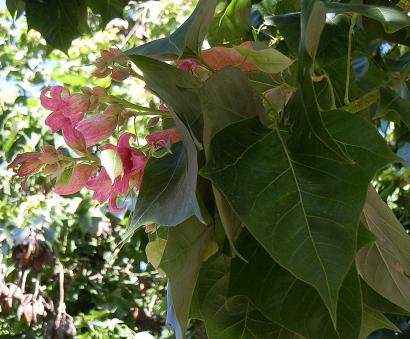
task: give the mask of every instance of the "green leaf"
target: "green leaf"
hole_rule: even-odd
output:
[[[94,13],[102,15],[101,16],[103,27],[110,21],[115,18],[123,18],[123,13],[124,8],[129,2],[129,0],[110,0],[106,1],[96,0],[86,0],[88,5]]]
[[[403,28],[410,26],[410,17],[398,10],[390,7],[378,6],[367,5],[363,4],[355,4],[351,3],[347,4],[343,3],[324,3],[326,8],[328,12],[339,13],[356,13],[370,18],[380,22],[384,28],[387,33],[393,33]]]
[[[144,176],[136,205],[131,222],[123,238],[126,239],[133,234],[136,229],[142,225],[156,223],[162,226],[176,226],[193,215],[200,217],[200,213],[195,194],[196,186],[196,172],[195,165],[190,163],[188,151],[182,142],[173,145],[171,149],[172,153],[160,158],[150,158],[144,170]]]
[[[199,222],[195,218],[191,218],[181,224],[169,230],[165,249],[159,266],[166,274],[169,280],[169,286],[172,304],[167,306],[169,310],[171,305],[176,319],[174,326],[175,331],[181,335],[178,337],[184,337],[190,309],[193,294],[202,262],[212,236],[213,227],[205,225]]]
[[[124,175],[124,170],[122,162],[120,155],[117,150],[111,149],[106,149],[102,151],[101,150],[100,158],[101,164],[105,169],[113,184],[115,179],[120,176]]]
[[[248,296],[252,302],[268,319],[304,336],[308,339],[345,339],[358,338],[361,322],[361,311],[362,307],[359,278],[353,266],[343,283],[340,293],[338,311],[337,332],[334,328],[332,321],[327,309],[319,295],[314,288],[298,279],[276,263],[254,238],[248,232],[243,231],[237,243],[237,248],[248,262],[233,258],[231,270],[230,292],[234,294],[242,294]]]
[[[369,187],[368,197],[363,212],[363,223],[378,239],[376,242],[361,249],[358,253],[356,260],[357,266],[360,274],[366,283],[373,289],[387,299],[404,309],[410,312],[410,281],[409,277],[410,269],[410,240],[409,236],[405,231],[390,209],[383,201],[372,187]]]
[[[25,7],[28,29],[34,29],[41,33],[48,45],[66,52],[70,46],[72,41],[82,33],[87,25],[87,9],[83,0],[64,1],[44,0],[46,1],[33,0],[25,2]]]
[[[152,264],[154,268],[158,268],[160,264],[167,242],[167,240],[159,237],[157,237],[154,241],[150,241],[146,246],[145,250],[147,258],[148,261]]]
[[[8,11],[9,9],[10,14],[14,20],[18,18],[21,14],[23,14],[25,7],[25,2],[22,0],[6,0],[6,4]]]
[[[184,144],[173,145],[172,154],[160,159],[150,159],[144,173],[144,178],[139,195],[139,199],[129,230],[125,235],[129,236],[144,222],[156,222],[162,225],[173,226],[179,224],[193,214],[202,220],[196,197],[196,186],[198,169],[197,158],[197,151],[190,132],[199,133],[199,127],[201,120],[201,113],[198,93],[199,82],[191,74],[182,72],[175,67],[159,61],[142,56],[132,56],[131,58],[143,73],[147,88],[164,101],[169,109]],[[185,127],[189,126],[190,130]]]
[[[73,172],[73,166],[67,166],[61,174],[57,179],[56,181],[56,185],[64,185],[69,183]]]
[[[229,4],[219,13],[214,17],[210,26],[207,39],[211,45],[230,43],[231,44],[239,44],[243,41],[250,39],[250,31],[251,23],[250,19],[251,11],[251,0],[233,0],[228,2]]]
[[[200,312],[204,321],[208,337],[211,339],[236,339],[261,338],[272,339],[302,339],[300,336],[278,325],[271,322],[260,312],[252,305],[247,297],[240,295],[228,296],[229,282],[229,260],[221,256],[208,264],[201,270],[196,289],[196,295],[199,301]]]
[[[400,118],[406,125],[410,130],[410,101],[402,98],[391,88],[387,87],[381,87],[380,90],[380,105],[376,117],[387,116],[387,119],[391,113],[395,114],[400,117]]]
[[[399,328],[398,328],[380,312],[371,308],[365,304],[363,308],[363,313],[362,324],[360,332],[359,339],[367,339],[370,334],[379,329],[387,329],[392,330],[397,332],[401,332]]]
[[[257,119],[249,119],[232,125],[217,134],[212,141],[210,159],[201,173],[211,179],[212,183],[222,192],[243,223],[276,261],[297,277],[315,287],[325,302],[334,320],[335,319],[338,294],[341,285],[350,268],[356,252],[356,234],[367,191],[367,186],[375,173],[379,168],[396,159],[374,127],[363,119],[342,111],[326,112],[323,117],[329,131],[338,144],[343,147],[355,163],[344,163],[329,158],[329,152],[320,141],[309,135],[304,139],[295,139],[294,135],[286,142],[288,132],[263,128]],[[362,138],[363,133],[367,138]]]
[[[250,59],[254,63],[257,68],[263,72],[270,73],[278,73],[283,71],[291,65],[293,61],[283,54],[276,50],[272,48],[265,49],[259,50],[255,50],[234,46],[235,50],[239,52],[242,55]]]
[[[168,37],[159,39],[137,47],[128,50],[124,53],[129,56],[138,55],[143,55],[162,60],[172,60],[177,59],[185,53],[189,55],[200,55],[203,41],[207,32],[215,11],[217,0],[199,0],[199,1],[193,13],[177,30]]]
[[[203,140],[206,157],[209,157],[209,149],[211,141],[215,134],[231,124],[240,120],[254,116],[263,114],[263,107],[245,74],[235,68],[227,68],[215,73],[205,82],[200,92],[200,100],[203,113]],[[217,207],[224,229],[232,248],[234,249],[234,242],[241,229],[240,220],[221,194],[215,188],[213,189]]]

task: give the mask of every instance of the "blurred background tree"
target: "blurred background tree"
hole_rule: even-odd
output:
[[[30,235],[42,234],[51,253],[60,260],[64,268],[65,281],[64,288],[67,311],[76,327],[78,338],[132,338],[170,337],[172,333],[165,325],[166,302],[165,279],[144,261],[147,234],[139,232],[117,253],[115,248],[128,221],[128,215],[112,215],[106,207],[101,208],[92,201],[89,193],[76,194],[65,198],[53,193],[50,189],[50,182],[39,176],[28,182],[29,191],[25,194],[16,182],[11,180],[13,173],[5,168],[17,153],[34,151],[44,144],[54,144],[57,148],[65,142],[58,136],[53,136],[44,122],[47,113],[41,106],[38,99],[41,88],[54,85],[63,85],[77,92],[81,86],[98,86],[109,87],[112,94],[129,98],[135,102],[148,103],[151,99],[145,91],[141,82],[126,80],[119,86],[110,80],[91,77],[92,63],[99,55],[100,50],[116,46],[120,48],[126,44],[134,45],[169,34],[188,16],[196,1],[168,0],[139,2],[111,1],[118,6],[115,11],[104,12],[104,8],[98,8],[98,1],[90,1],[89,8],[84,9],[87,26],[82,35],[72,33],[66,42],[60,44],[46,35],[49,45],[39,32],[33,29],[28,30],[27,20],[30,26],[41,31],[35,23],[34,10],[28,3],[25,13],[23,1],[7,1],[8,11],[4,2],[0,3],[0,211],[1,275],[6,283],[24,284],[26,292],[34,294],[37,279],[39,284],[38,294],[52,299],[57,309],[59,294],[58,268],[55,260],[51,266],[41,258],[36,261],[44,269],[38,276],[34,269],[19,270],[22,255],[27,255],[30,250],[29,243]],[[25,314],[18,321],[17,314],[19,303],[15,301],[10,311],[1,299],[0,338],[43,338],[47,320],[52,319],[52,315],[28,326]],[[137,119],[130,130],[142,138],[146,119]],[[56,25],[50,16],[49,25]],[[53,9],[49,7],[47,14],[52,14]],[[50,46],[65,50],[66,54],[61,51]]]

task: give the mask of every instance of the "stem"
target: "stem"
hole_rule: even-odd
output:
[[[25,291],[25,287],[27,278],[29,271],[27,270],[25,270],[22,275],[21,281],[21,285],[20,287],[22,291],[23,294]]]
[[[36,278],[35,289],[33,296],[33,299],[36,299],[38,295],[40,286],[41,274],[42,273],[38,273]]]
[[[109,99],[112,103],[113,100],[115,103],[122,104],[125,108],[129,108],[140,112],[145,112],[148,114],[138,114],[141,115],[151,115],[170,116],[169,112],[155,109],[148,107],[143,106],[136,104],[134,104],[124,99],[109,95]]]
[[[362,110],[379,101],[380,97],[380,94],[378,90],[374,90],[374,91],[368,93],[359,98],[358,99],[343,107],[341,109],[352,113],[356,113]]]
[[[64,269],[62,264],[60,260],[58,260],[59,272],[59,293],[60,297],[59,299],[58,314],[60,315],[65,313],[64,291]]]
[[[350,29],[349,27],[348,46],[347,64],[346,67],[346,77],[345,92],[344,101],[345,105],[349,105],[350,104],[349,97],[350,77],[351,62],[351,58],[352,40],[354,32],[354,27],[356,23],[357,15],[356,13],[352,15],[351,20]]]

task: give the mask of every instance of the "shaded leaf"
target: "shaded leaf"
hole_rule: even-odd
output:
[[[286,142],[288,136],[286,131],[265,129],[255,118],[239,122],[226,128],[215,136],[212,142],[210,160],[201,172],[206,177],[210,178],[213,183],[223,194],[248,229],[276,261],[300,279],[316,287],[335,320],[337,301],[340,287],[350,267],[356,252],[356,234],[367,191],[367,186],[377,169],[396,159],[373,126],[363,119],[342,111],[331,111],[323,115],[327,127],[338,144],[345,149],[356,163],[352,164],[335,161],[328,157],[328,151],[320,142],[309,136],[291,147]],[[290,136],[289,143],[293,142],[294,137]],[[361,138],[364,132],[368,139]]]
[[[123,18],[123,12],[124,8],[129,2],[129,0],[110,0],[106,1],[96,0],[86,0],[88,5],[94,13],[101,14],[102,24],[104,26],[110,21],[115,18]]]
[[[410,130],[410,101],[402,98],[391,88],[387,87],[381,87],[380,90],[380,105],[376,117],[386,116],[387,120],[391,114],[397,115],[406,125]]]
[[[195,218],[191,218],[174,228],[169,229],[165,249],[159,266],[166,274],[169,280],[168,291],[168,307],[167,322],[170,322],[174,328],[178,338],[184,338],[193,294],[202,261],[205,254],[212,235],[213,228],[198,222]]]
[[[248,298],[242,295],[228,296],[229,280],[229,260],[222,256],[207,264],[201,271],[196,289],[196,292],[199,303],[200,312],[204,321],[208,337],[211,339],[246,339],[251,338],[282,339],[301,339],[301,337],[271,322],[251,304]]]
[[[200,0],[191,16],[173,33],[168,37],[159,39],[125,51],[125,54],[129,56],[136,55],[143,55],[162,60],[174,60],[179,58],[185,53],[189,55],[200,55],[202,44],[214,14],[217,0]]]
[[[275,262],[269,255],[248,232],[242,232],[237,244],[238,249],[248,262],[237,259],[232,260],[230,289],[233,294],[243,294],[249,297],[253,304],[269,319],[309,339],[349,339],[358,337],[361,323],[361,308],[362,308],[359,279],[354,267],[350,271],[341,288],[338,309],[337,332],[334,328],[328,311],[318,293],[314,288],[298,279]]]
[[[360,274],[366,283],[373,289],[387,299],[404,309],[410,312],[410,281],[409,277],[410,269],[410,240],[409,236],[388,206],[383,201],[376,192],[373,187],[369,187],[368,195],[363,212],[363,223],[378,239],[376,242],[361,249],[358,253],[356,260],[357,266]],[[405,271],[401,272],[395,268],[398,263]]]
[[[33,0],[31,1],[26,1],[25,7],[28,29],[34,29],[41,33],[48,45],[66,52],[74,39],[84,32],[87,27],[87,9],[83,0],[64,1],[44,0],[46,1]]]

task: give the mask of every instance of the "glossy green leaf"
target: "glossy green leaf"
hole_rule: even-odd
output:
[[[301,34],[300,17],[300,13],[289,13],[278,15],[265,17],[265,25],[271,26],[275,26],[279,31],[283,37],[287,46],[294,55],[298,54],[299,47]]]
[[[185,53],[189,55],[200,55],[203,41],[208,31],[208,29],[214,14],[217,0],[200,0],[194,11],[188,19],[173,33],[168,37],[152,41],[140,46],[128,50],[124,53],[129,56],[136,55],[142,55],[163,60],[172,60],[177,59]]]
[[[250,36],[250,30],[251,24],[250,20],[251,12],[251,0],[233,0],[228,2],[225,8],[215,16],[209,29],[208,35],[207,39],[211,45],[228,43],[233,44],[240,44],[242,41],[249,40]]]
[[[87,9],[83,0],[63,1],[56,1],[52,0],[38,1],[26,1],[25,8],[27,20],[28,28],[38,30],[46,41],[48,45],[66,52],[72,41],[87,29]]]
[[[231,125],[216,135],[211,143],[211,157],[205,168],[200,172],[205,176],[221,191],[247,228],[277,262],[302,280],[317,288],[335,321],[337,301],[340,287],[350,267],[356,252],[356,235],[360,216],[367,192],[367,186],[377,169],[396,159],[374,128],[366,121],[358,117],[342,111],[332,111],[324,114],[323,118],[332,136],[356,163],[352,164],[344,163],[329,158],[328,151],[321,142],[308,135],[306,139],[291,137],[284,131],[263,128],[257,119],[250,119]],[[366,140],[362,138],[364,132],[367,136]]]
[[[400,329],[398,328],[380,312],[364,304],[363,310],[362,327],[361,325],[360,335],[357,337],[360,339],[367,339],[370,334],[379,329],[387,329],[392,330],[396,332],[400,332]]]
[[[363,213],[363,224],[379,239],[371,245],[366,246],[359,251],[356,260],[357,266],[360,274],[366,283],[377,292],[390,301],[410,312],[410,238],[390,209],[383,201],[372,187],[369,187],[368,195]]]
[[[229,260],[222,256],[207,264],[201,271],[196,289],[197,296],[199,303],[200,312],[203,318],[207,333],[209,339],[246,339],[250,338],[273,339],[302,339],[300,336],[278,325],[271,322],[260,312],[252,305],[248,298],[242,295],[228,296],[229,282]]]
[[[101,150],[100,158],[101,166],[103,166],[111,180],[112,184],[114,181],[118,176],[122,176],[124,174],[124,170],[122,162],[120,155],[117,150],[111,149],[106,149],[102,151]]]
[[[410,17],[398,10],[391,7],[377,6],[361,4],[347,3],[325,3],[328,12],[337,13],[356,13],[370,18],[378,21],[383,24],[384,28],[387,33],[393,33],[403,28],[410,26]]]
[[[280,52],[272,48],[265,49],[259,50],[255,50],[239,47],[241,46],[234,46],[235,50],[250,60],[257,68],[263,72],[270,73],[278,73],[283,71],[289,67],[293,62],[292,60]]]
[[[174,228],[169,229],[165,249],[159,266],[166,274],[169,280],[169,286],[172,304],[167,306],[169,310],[171,305],[176,321],[173,325],[179,339],[184,337],[188,319],[193,294],[201,265],[212,235],[213,227],[205,225],[199,222],[195,218],[191,218]]]
[[[242,232],[237,244],[238,249],[247,261],[236,259],[232,260],[231,273],[230,292],[234,294],[243,294],[249,297],[253,304],[269,319],[289,329],[298,333],[308,339],[347,339],[356,338],[359,334],[361,323],[361,313],[362,307],[359,278],[353,267],[343,283],[340,293],[338,311],[337,332],[334,328],[332,321],[327,309],[319,295],[314,288],[298,279],[276,263],[249,233],[250,232]]]

